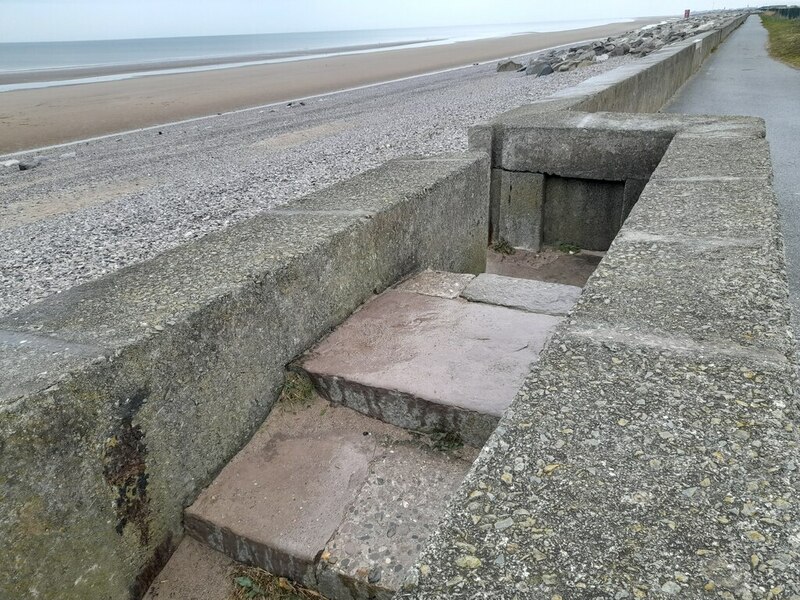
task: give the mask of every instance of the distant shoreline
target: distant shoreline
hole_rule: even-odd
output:
[[[379,50],[389,48],[399,48],[423,43],[430,44],[442,40],[416,40],[396,42],[281,52],[224,56],[211,56],[202,58],[140,63],[119,64],[78,67],[0,72],[0,86],[16,84],[55,82],[102,77],[114,75],[147,74],[167,70],[188,70],[199,67],[224,67],[228,65],[237,65],[248,66],[321,55],[338,54]]]
[[[387,82],[509,57],[525,55],[546,49],[620,34],[662,21],[664,17],[652,17],[576,30],[516,35],[505,37],[359,53],[333,55],[328,57],[167,75],[154,75],[138,78],[0,93],[3,109],[0,118],[0,155],[194,118]]]

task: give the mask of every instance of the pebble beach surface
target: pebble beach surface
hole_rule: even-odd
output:
[[[464,150],[467,146],[467,128],[503,112],[547,96],[632,60],[623,56],[572,71],[535,79],[519,73],[496,73],[494,62],[361,89],[190,121],[12,157],[0,158],[0,189],[0,315],[7,315],[29,304],[137,262],[364,171],[398,156]],[[22,171],[8,160],[35,161],[34,156],[42,160],[35,168]]]

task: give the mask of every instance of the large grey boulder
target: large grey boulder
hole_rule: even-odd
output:
[[[531,60],[525,70],[525,75],[537,77],[544,76],[554,73],[554,71],[550,63],[545,61]]]
[[[508,72],[517,71],[524,66],[512,60],[506,60],[504,61],[500,61],[497,66],[497,72]]]

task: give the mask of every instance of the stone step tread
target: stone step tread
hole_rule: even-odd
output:
[[[513,399],[550,334],[562,319],[554,316],[524,312],[504,307],[392,290],[388,290],[367,303],[302,358],[300,365],[311,377],[316,387],[329,399],[407,429],[427,431],[443,430],[457,433],[470,443],[480,446],[495,428],[500,416]]]
[[[497,305],[535,313],[563,316],[567,315],[574,306],[583,289],[576,286],[517,278],[487,273],[479,275],[468,283],[461,293],[461,297],[470,301]]]
[[[445,453],[435,448],[429,438],[404,431],[341,406],[331,405],[315,395],[301,403],[280,402],[247,446],[222,471],[185,514],[186,532],[239,562],[260,567],[308,586],[331,598],[392,596],[415,560],[418,552],[444,511],[447,500],[465,476],[478,451],[466,446]]]
[[[431,270],[426,270],[412,276],[395,286],[396,290],[452,299],[458,297],[464,289],[476,276],[472,274],[455,273]]]
[[[143,600],[228,600],[233,590],[234,569],[237,563],[228,557],[187,536],[180,543],[168,562],[156,578],[145,595]]]

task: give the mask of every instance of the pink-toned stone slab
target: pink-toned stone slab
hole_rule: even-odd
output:
[[[189,537],[185,537],[181,542],[170,559],[154,581],[143,600],[229,600],[233,587],[233,569],[236,563],[228,557]]]
[[[187,539],[157,580],[156,593],[178,590],[193,566],[211,564],[214,577],[235,559],[323,591],[334,600],[389,598],[394,594],[416,560],[418,552],[442,516],[449,497],[463,479],[479,451],[475,448],[442,446],[442,440],[414,434],[313,396],[300,403],[279,403],[254,437],[185,513],[187,532],[224,554],[202,547],[198,561],[197,541],[190,540],[189,553],[183,552]]]
[[[185,524],[189,534],[238,561],[256,566],[307,585],[314,585],[314,561],[341,522],[347,507],[353,500],[366,479],[370,462],[376,449],[375,437],[365,434],[364,423],[326,419],[293,427],[291,420],[277,416],[259,430],[251,441],[223,470],[214,481],[185,512]]]
[[[561,318],[502,307],[396,291],[388,291],[369,302],[311,351],[301,362],[318,389],[331,400],[398,426],[421,431],[451,431],[459,434],[467,442],[479,445],[490,435],[503,411],[511,403],[548,337]]]

